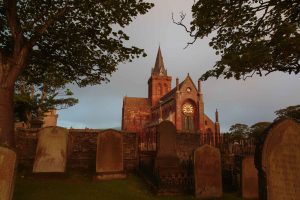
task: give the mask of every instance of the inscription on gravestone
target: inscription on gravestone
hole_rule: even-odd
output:
[[[96,167],[97,179],[101,180],[125,178],[123,163],[123,138],[120,132],[113,130],[102,131],[98,136],[97,141],[97,150]]]
[[[222,196],[222,185],[221,164],[221,160],[220,153],[219,149],[218,149],[206,144],[198,148],[197,148],[194,154],[194,163],[195,185],[195,194],[196,198],[204,199],[207,198],[214,198]]]
[[[68,130],[64,128],[60,127],[47,127],[40,130],[38,134],[38,141],[36,153],[35,160],[33,168],[33,173],[60,173],[65,172],[67,159],[67,150],[68,134]]]
[[[266,178],[267,199],[272,200],[296,200],[300,198],[300,130],[300,126],[298,123],[291,120],[284,120],[274,124],[269,131],[263,145],[262,156],[262,170],[265,172]]]
[[[16,161],[16,153],[13,151],[9,149],[2,147],[0,147],[0,200],[11,200],[12,198],[13,191],[14,185],[14,177]]]

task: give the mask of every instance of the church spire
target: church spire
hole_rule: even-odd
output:
[[[167,76],[167,72],[164,66],[163,58],[162,55],[161,51],[160,46],[159,46],[156,59],[155,65],[153,70],[152,71],[152,75]]]

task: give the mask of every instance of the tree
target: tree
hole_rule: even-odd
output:
[[[55,110],[65,109],[78,103],[78,99],[74,98],[71,90],[65,87],[65,85],[61,85],[61,86],[53,84],[50,85],[45,82],[40,85],[28,85],[26,81],[22,81],[18,80],[15,86],[14,101],[14,115],[16,120],[23,121],[27,124],[27,127],[30,127],[31,121],[34,119],[41,119],[45,116],[43,115],[50,110],[57,109]]]
[[[229,134],[230,134],[232,139],[235,140],[239,140],[245,138],[247,138],[249,134],[249,129],[248,125],[244,124],[237,123],[237,124],[232,125],[229,130]]]
[[[289,106],[285,108],[275,111],[275,113],[277,116],[278,117],[274,120],[278,120],[284,118],[290,118],[295,120],[300,123],[300,105],[297,105],[293,106]]]
[[[141,55],[145,56],[143,50],[136,47],[126,47],[124,42],[130,38],[121,30],[126,26],[139,14],[144,14],[154,5],[140,0],[103,0],[99,1],[93,0],[44,0],[40,1],[36,0],[4,0],[0,2],[0,144],[6,146],[14,147],[13,122],[13,95],[14,85],[21,72],[32,78],[33,82],[40,82],[49,74],[53,75],[59,80],[76,83],[82,87],[88,85],[98,84],[104,81],[108,81],[108,76],[116,70],[116,66],[121,62],[129,61]]]
[[[236,79],[251,77],[256,74],[260,76],[269,74],[276,71],[298,74],[300,71],[300,0],[283,0],[279,1],[273,0],[197,0],[192,7],[192,20],[189,27],[183,23],[186,14],[181,14],[181,20],[177,21],[173,19],[174,23],[184,27],[185,29],[194,40],[187,45],[193,44],[197,39],[201,39],[212,33],[212,38],[209,44],[212,48],[216,50],[216,54],[221,56],[220,60],[216,62],[213,68],[202,75],[201,79],[205,80],[210,77],[214,77],[218,78],[223,75],[226,80],[233,77]]]
[[[271,122],[259,122],[257,123],[256,123],[250,127],[250,137],[254,138],[257,142],[258,140],[262,134],[266,129],[267,128],[271,125]]]

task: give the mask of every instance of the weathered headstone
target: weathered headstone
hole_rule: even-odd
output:
[[[155,163],[155,168],[159,171],[160,175],[167,173],[169,174],[173,172],[178,171],[179,167],[179,159],[177,155],[176,148],[176,129],[172,122],[168,121],[164,121],[159,124],[157,132],[158,133],[157,138],[157,153]]]
[[[124,172],[123,155],[123,138],[120,132],[113,130],[107,130],[100,133],[99,134],[97,140],[97,146],[96,169],[96,175],[97,173],[96,179],[100,180],[104,180],[115,179],[125,178],[126,176]]]
[[[66,171],[67,153],[68,131],[67,129],[60,127],[47,127],[40,130],[38,134],[38,142],[36,152],[35,160],[33,168],[33,173],[62,173]]]
[[[258,173],[254,163],[254,157],[252,156],[248,156],[244,158],[242,162],[242,178],[241,176],[242,182],[242,197],[248,199],[258,198]]]
[[[13,195],[14,183],[14,178],[16,162],[16,153],[8,148],[0,147],[0,200],[11,200]]]
[[[300,198],[300,130],[300,126],[296,121],[286,119],[273,123],[265,134],[265,137],[257,147],[256,151],[256,166],[259,171],[259,198],[265,200],[296,200]]]
[[[195,185],[195,194],[196,198],[204,199],[207,198],[217,198],[222,196],[222,183],[221,166],[221,162],[220,151],[216,148],[206,144],[195,150],[194,157],[194,163]]]

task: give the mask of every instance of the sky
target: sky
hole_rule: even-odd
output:
[[[148,0],[155,3],[155,7],[150,10],[147,14],[137,17],[129,26],[125,28],[125,32],[130,36],[130,41],[126,44],[136,46],[145,50],[148,56],[144,58],[137,59],[130,63],[122,63],[118,65],[118,70],[111,75],[109,83],[93,86],[83,88],[79,88],[75,85],[70,85],[70,89],[74,92],[74,96],[79,99],[79,103],[71,108],[59,111],[58,124],[60,126],[78,128],[112,128],[121,127],[122,108],[123,98],[126,95],[130,97],[147,97],[148,86],[147,82],[150,76],[151,69],[154,65],[159,44],[160,45],[168,75],[172,77],[172,87],[175,86],[176,76],[182,82],[189,72],[195,84],[203,73],[211,68],[219,58],[213,49],[209,47],[210,36],[198,41],[184,50],[185,45],[192,40],[181,26],[175,25],[172,21],[172,12],[178,20],[181,11],[186,14],[186,24],[191,20],[191,6],[195,0]],[[251,126],[257,122],[266,121],[273,121],[276,117],[273,111],[292,105],[300,104],[300,75],[292,75],[276,72],[267,76],[250,78],[245,81],[232,79],[212,78],[202,83],[205,107],[205,112],[213,121],[216,108],[219,112],[219,119],[222,133],[228,130],[232,124],[241,123]]]

